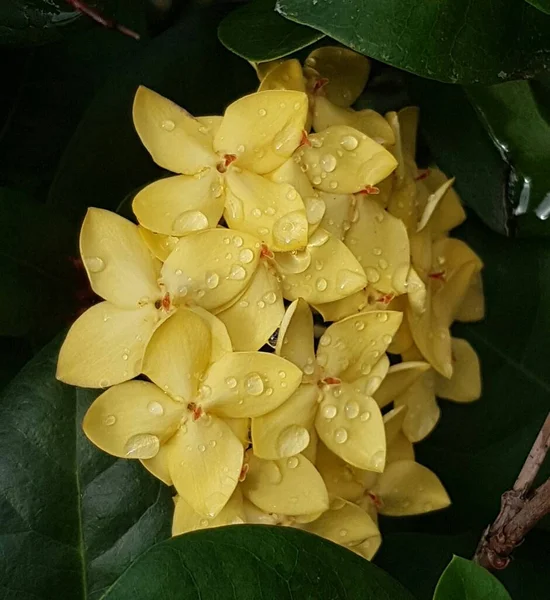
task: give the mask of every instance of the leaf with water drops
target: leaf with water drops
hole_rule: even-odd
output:
[[[451,338],[451,347],[453,359],[453,374],[451,378],[447,379],[438,374],[435,375],[435,388],[437,396],[457,402],[470,402],[479,399],[481,395],[481,378],[479,358],[471,345],[467,340],[456,338]]]
[[[162,268],[162,280],[171,297],[178,301],[194,303],[208,310],[213,310],[231,302],[245,290],[257,267],[259,258],[260,244],[257,239],[243,232],[230,231],[219,228],[205,230],[181,238],[173,252],[167,259]],[[246,254],[246,263],[241,258],[246,249],[252,254]]]
[[[450,499],[445,489],[435,474],[424,466],[412,461],[398,461],[389,464],[377,481],[372,491],[380,501],[379,513],[389,516],[406,516],[420,514],[444,508],[450,504]]]
[[[175,507],[172,528],[172,535],[175,536],[192,531],[213,527],[218,527],[226,525],[241,524],[245,522],[246,515],[244,511],[242,493],[238,485],[234,492],[220,512],[216,516],[207,518],[203,515],[197,512],[180,496],[175,497]]]
[[[123,458],[146,459],[154,457],[158,453],[160,445],[169,439],[175,431],[184,412],[184,406],[174,401],[153,384],[145,381],[131,381],[114,386],[99,396],[88,410],[83,421],[83,430],[90,440],[97,446],[109,454]]]
[[[219,160],[212,148],[213,136],[203,124],[174,103],[144,86],[140,86],[135,96],[133,108],[133,115],[134,125],[142,142],[156,163],[163,168],[176,173],[190,175],[198,173],[206,167],[215,168]]]
[[[190,402],[196,398],[200,379],[204,374],[211,363],[212,343],[210,329],[207,323],[197,314],[184,308],[180,308],[170,318],[157,328],[148,345],[143,365],[143,373],[149,377],[158,387],[181,401]]]
[[[374,399],[357,390],[355,384],[347,383],[326,386],[323,391],[323,399],[320,404],[315,423],[318,435],[325,445],[335,454],[351,465],[361,469],[379,472],[383,472],[385,461],[386,447],[384,426],[380,410]]]
[[[262,510],[268,513],[281,513],[285,515],[306,515],[327,510],[329,505],[328,494],[324,483],[319,473],[310,461],[300,454],[291,457],[278,460],[263,460],[249,453],[248,458],[249,470],[243,485],[243,495]]]
[[[226,176],[227,181],[225,219],[229,227],[247,232],[266,243],[270,250],[278,252],[292,251],[304,247],[308,238],[308,225],[304,203],[294,187],[285,183],[275,183],[266,178],[246,170],[237,170],[230,168]]]
[[[231,104],[225,112],[223,122],[214,139],[214,147],[217,153],[237,156],[235,165],[259,174],[265,174],[281,166],[293,153],[300,143],[306,120],[308,107],[308,99],[305,93],[293,91],[273,90],[248,95]]]
[[[224,196],[219,173],[214,169],[210,169],[193,176],[179,175],[158,180],[142,189],[133,199],[132,208],[140,224],[144,227],[154,232],[174,236],[181,236],[204,229],[216,227],[223,213],[224,201]]]
[[[102,388],[129,380],[142,373],[142,365],[146,347],[153,332],[158,323],[157,311],[151,304],[132,310],[120,309],[108,302],[101,302],[87,310],[72,325],[60,350],[56,377],[60,380],[73,385],[91,388]]]
[[[364,189],[368,186],[374,186],[391,174],[397,165],[395,158],[382,146],[364,134],[348,126],[332,126],[320,133],[313,134],[308,137],[309,143],[299,149],[298,154],[302,163],[307,169],[306,173],[314,186],[326,192],[333,193],[356,193]]]
[[[302,374],[298,368],[288,361],[273,354],[257,352],[235,352],[226,355],[210,367],[203,382],[203,388],[209,392],[203,394],[202,405],[207,411],[229,417],[254,417],[262,415],[279,406],[295,391],[301,382]]]
[[[390,367],[387,374],[378,390],[374,393],[374,397],[380,407],[383,408],[392,402],[402,394],[431,367],[428,363],[421,361],[405,361]]]
[[[229,307],[220,312],[216,316],[226,327],[235,351],[254,351],[260,349],[268,340],[281,323],[284,313],[284,307],[280,285],[276,276],[268,264],[261,260],[258,267],[253,275],[249,286],[244,293]],[[242,256],[248,258],[248,254]]]
[[[306,301],[300,298],[290,304],[285,314],[281,324],[277,340],[276,353],[280,356],[291,362],[300,368],[306,376],[314,375],[315,367],[314,329],[313,315]]]
[[[275,255],[275,261],[282,279],[284,298],[293,301],[300,297],[311,304],[318,304],[335,301],[353,294],[363,288],[366,284],[366,278],[362,268],[357,260],[346,246],[323,229],[319,227],[310,238],[301,258],[305,260],[298,272],[293,272],[287,268],[288,262],[283,257],[287,254]]]
[[[304,451],[311,441],[309,432],[313,426],[317,409],[320,392],[316,384],[302,383],[289,398],[278,407],[264,415],[253,418],[251,430],[254,454],[260,458],[269,459],[279,459],[295,455]]]
[[[93,290],[100,296],[120,308],[133,309],[148,303],[153,303],[161,296],[157,283],[159,264],[149,251],[140,234],[136,225],[114,213],[102,209],[90,208],[82,225],[80,236],[80,252]]]

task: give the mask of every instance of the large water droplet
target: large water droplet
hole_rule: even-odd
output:
[[[229,278],[235,280],[242,280],[246,278],[246,270],[240,265],[236,265],[236,264],[231,266],[230,272],[229,274]]]
[[[138,434],[129,438],[124,447],[125,456],[128,458],[145,459],[153,458],[158,453],[160,446],[159,438],[155,435],[149,434]]]
[[[371,413],[368,411],[364,411],[360,416],[360,421],[363,422],[367,422],[371,417]]]
[[[271,305],[275,303],[277,300],[277,296],[275,292],[271,291],[264,294],[263,299],[266,303]]]
[[[246,390],[250,395],[257,396],[262,394],[264,390],[264,384],[261,376],[257,373],[249,373],[245,379],[245,386]]]
[[[241,250],[239,254],[239,261],[245,264],[248,264],[253,261],[254,257],[254,253],[251,249],[247,248],[245,248]]]
[[[227,377],[225,380],[226,385],[230,388],[233,389],[237,386],[237,379],[234,377]]]
[[[356,137],[349,135],[347,135],[342,138],[340,143],[345,150],[351,151],[356,149],[359,143]]]
[[[347,430],[343,428],[338,428],[334,433],[334,438],[336,443],[341,444],[345,443],[346,442],[348,438],[348,434]]]
[[[213,272],[209,272],[207,271],[205,275],[205,282],[207,286],[209,289],[213,289],[217,287],[219,283],[219,277],[217,273]]]
[[[176,217],[172,225],[175,234],[179,235],[190,232],[202,230],[208,228],[208,220],[205,214],[197,210],[189,210],[182,213]]]
[[[170,120],[163,120],[161,123],[161,127],[166,131],[171,132],[175,129],[175,125],[174,121]]]
[[[380,276],[378,272],[375,268],[371,267],[367,267],[365,270],[366,277],[369,282],[374,283],[378,282],[380,278]]]
[[[156,416],[162,416],[164,413],[164,409],[162,405],[158,402],[157,401],[153,401],[148,404],[148,411],[152,414]]]
[[[334,171],[337,165],[337,160],[335,156],[331,154],[327,154],[320,158],[320,165],[323,170],[328,173]]]
[[[94,273],[98,273],[104,270],[105,266],[105,262],[99,257],[95,256],[96,257],[86,257],[83,259],[85,265],[89,272]]]
[[[388,319],[388,314],[385,312],[378,312],[377,315],[377,319],[381,322],[386,322]]]
[[[337,413],[337,407],[331,404],[327,404],[322,407],[322,408],[321,412],[323,417],[327,419],[331,419],[335,417]]]
[[[348,419],[354,419],[358,416],[360,409],[358,403],[354,401],[349,401],[345,406],[345,414]]]
[[[329,334],[325,334],[320,338],[319,345],[321,346],[325,346],[325,347],[331,344],[332,340],[331,336]]]
[[[293,469],[297,467],[299,464],[299,458],[295,456],[293,456],[287,459],[287,466],[289,469]]]
[[[324,291],[327,289],[328,283],[326,279],[322,278],[318,278],[316,281],[316,289],[319,291]]]
[[[280,456],[292,456],[301,452],[308,446],[310,439],[309,433],[304,427],[297,425],[291,425],[283,430],[279,435],[276,442],[276,446]]]

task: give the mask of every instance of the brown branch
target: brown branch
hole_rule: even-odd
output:
[[[67,0],[65,1],[77,10],[95,21],[104,27],[116,30],[125,35],[138,40],[140,39],[140,35],[132,30],[112,19],[109,19],[105,17],[95,9],[87,5],[87,3],[82,0]]]
[[[488,569],[504,569],[509,563],[512,552],[523,540],[526,534],[537,524],[540,519],[550,512],[550,479],[543,484],[533,492],[531,488],[550,447],[550,412],[546,418],[512,489],[503,494],[501,500],[501,509],[494,523],[485,530],[479,544],[474,557],[476,562]]]

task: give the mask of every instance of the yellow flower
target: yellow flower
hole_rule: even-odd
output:
[[[308,306],[301,298],[290,305],[279,331],[276,353],[298,366],[304,374],[302,384],[290,398],[276,409],[252,420],[252,441],[255,455],[268,459],[288,457],[303,451],[308,447],[313,427],[321,440],[335,453],[347,462],[360,468],[382,472],[385,461],[385,440],[381,413],[372,396],[382,381],[389,366],[385,351],[401,321],[402,314],[395,312],[362,313],[331,325],[322,336],[316,354],[313,345],[313,318]]]
[[[235,353],[230,351],[229,339],[221,324],[214,317],[182,308],[155,331],[148,346],[142,371],[153,382],[133,381],[114,386],[98,397],[87,412],[83,424],[85,433],[95,445],[115,456],[148,460],[156,457],[162,449],[162,457],[156,465],[147,465],[152,472],[158,469],[162,480],[168,474],[179,495],[200,515],[214,517],[221,511],[235,490],[243,464],[243,443],[224,419],[246,420],[274,409],[286,400],[297,388],[301,379],[301,371],[291,363],[273,354],[251,352]]]
[[[61,349],[58,362],[57,377],[64,382],[85,387],[107,387],[133,378],[141,373],[143,358],[147,344],[155,328],[180,306],[188,304],[197,305],[211,311],[227,305],[244,292],[258,264],[261,249],[258,241],[244,233],[230,237],[223,229],[209,229],[181,238],[163,265],[151,255],[136,225],[109,211],[90,208],[82,225],[80,240],[80,252],[93,290],[105,300],[86,311],[72,326]],[[229,243],[240,256],[245,249],[248,257],[244,265],[228,249]]]
[[[134,123],[139,136],[157,164],[170,171],[182,174],[155,182],[138,193],[133,202],[133,209],[140,223],[152,232],[178,236],[217,225],[223,213],[229,227],[253,234],[267,244],[272,251],[286,251],[304,246],[307,240],[307,222],[304,204],[296,190],[290,184],[277,184],[262,176],[277,169],[290,157],[301,142],[307,111],[307,95],[292,91],[267,91],[246,96],[229,105],[223,117],[195,118],[178,106],[147,88],[140,87],[135,97],[133,113]]]

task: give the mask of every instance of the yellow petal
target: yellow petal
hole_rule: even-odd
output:
[[[404,181],[406,174],[410,175],[403,148],[402,136],[398,114],[395,111],[391,111],[386,113],[385,117],[394,134],[395,142],[392,152],[398,162],[395,172],[396,178],[399,185]]]
[[[341,377],[348,381],[352,381],[363,375],[368,375],[374,365],[385,351],[393,335],[400,325],[402,318],[402,313],[391,311],[360,313],[331,325],[320,339],[317,354],[317,361],[324,369],[327,375],[333,377]]]
[[[260,174],[265,174],[281,166],[293,153],[300,143],[308,112],[308,99],[305,93],[294,91],[273,90],[260,92],[243,97],[231,104],[226,110],[222,124],[214,139],[214,149],[221,154],[229,154],[237,156],[238,166]]]
[[[466,218],[466,214],[459,197],[455,190],[451,188],[444,195],[433,214],[430,220],[430,229],[434,235],[439,235],[447,232],[464,222]],[[426,186],[428,193],[432,193],[447,181],[447,177],[438,168],[430,168],[428,175],[423,181],[417,182]]]
[[[114,213],[103,209],[89,208],[83,223],[80,235],[80,251],[92,288],[99,296],[121,308],[133,309],[155,301],[160,297],[160,291],[156,282],[158,277],[158,263],[152,255],[143,240],[136,225]]]
[[[351,106],[358,98],[366,84],[370,71],[370,63],[368,58],[344,47],[324,46],[311,52],[305,61],[305,65],[315,69],[321,77],[329,80],[323,87],[323,92],[330,101],[339,106],[346,107]]]
[[[214,362],[218,360],[224,355],[232,351],[232,346],[230,337],[226,327],[221,320],[201,307],[194,306],[188,309],[200,316],[210,329],[211,339],[211,361]]]
[[[304,203],[295,188],[289,184],[272,182],[266,178],[249,171],[230,168],[226,176],[227,181],[225,220],[230,228],[244,231],[256,236],[263,241],[274,251],[291,251],[305,246],[308,234],[308,225]]]
[[[319,192],[319,198],[325,205],[325,211],[320,226],[336,238],[343,241],[354,217],[356,200],[354,196],[350,194],[331,194],[324,192]]]
[[[87,437],[98,447],[109,454],[123,458],[145,459],[154,457],[159,451],[160,446],[174,434],[186,408],[173,400],[152,383],[141,381],[130,381],[113,387],[101,394],[88,409],[83,421],[83,429]]]
[[[372,560],[379,549],[381,545],[382,541],[382,536],[379,534],[369,538],[365,540],[361,543],[349,549],[359,555],[368,560]]]
[[[283,281],[283,293],[285,298],[291,301],[301,297],[311,304],[330,302],[349,296],[366,286],[366,278],[362,268],[357,260],[346,246],[320,227],[310,238],[304,253],[303,264],[307,264],[306,268],[297,273],[285,268],[286,262],[281,259],[280,255],[275,256],[276,265]]]
[[[395,137],[393,131],[387,121],[380,114],[373,110],[367,109],[356,111],[351,109],[339,107],[323,96],[317,96],[315,100],[313,116],[313,127],[316,132],[320,132],[331,126],[338,125],[345,125],[353,128],[368,136],[375,141],[381,144],[388,145],[393,145],[395,142]]]
[[[226,504],[236,488],[242,468],[244,453],[243,446],[225,422],[213,415],[204,415],[197,420],[188,419],[169,443],[169,469],[178,494],[197,512],[205,517],[216,517]]]
[[[414,343],[407,318],[404,318],[399,328],[395,334],[391,343],[388,348],[388,352],[394,354],[401,354],[409,349]],[[387,306],[388,310],[395,310],[403,312],[406,312],[407,302],[407,295],[402,295],[393,298]],[[409,278],[406,283],[409,284]]]
[[[309,431],[310,440],[308,445],[301,454],[306,458],[313,464],[315,464],[319,439],[316,430],[314,426],[312,426]]]
[[[307,376],[314,376],[315,369],[314,330],[313,317],[310,309],[308,305],[302,298],[296,300],[288,307],[281,324],[277,340],[276,353],[296,365]]]
[[[378,480],[373,490],[381,502],[380,513],[389,516],[406,516],[422,514],[450,506],[450,499],[442,484],[434,473],[425,467],[413,461],[399,461],[390,464]]]
[[[296,154],[301,158],[302,163],[307,169],[306,173],[312,184],[323,191],[331,193],[339,193],[343,194],[356,193],[368,186],[374,186],[393,172],[396,166],[396,160],[385,148],[357,130],[346,126],[332,126],[320,133],[309,135],[310,145],[303,145]]]
[[[211,169],[198,176],[191,176],[181,175],[165,178],[154,182],[141,190],[135,197],[132,204],[133,211],[141,225],[154,232],[174,236],[182,236],[195,231],[216,227],[223,213],[224,197],[219,175],[215,169]]]
[[[373,365],[368,374],[355,379],[354,384],[356,392],[369,396],[374,396],[388,372],[390,365],[389,359],[386,354],[382,354],[381,358]]]
[[[386,466],[393,462],[401,460],[415,460],[415,456],[413,443],[408,439],[402,431],[399,432],[391,443],[387,445]]]
[[[429,363],[418,361],[409,361],[397,364],[390,367],[387,374],[380,387],[374,394],[374,397],[380,407],[383,408],[392,402],[402,394],[430,368]]]
[[[280,522],[279,515],[275,513],[268,513],[263,511],[245,497],[244,496],[243,503],[246,519],[246,523],[250,524],[271,525],[276,525],[281,524]]]
[[[182,401],[191,402],[197,394],[200,378],[206,371],[210,363],[212,346],[210,329],[205,321],[198,315],[192,311],[181,308],[155,331],[148,345],[143,366],[143,372],[160,388]]]
[[[444,378],[437,374],[435,382],[435,393],[439,397],[463,403],[473,401],[479,399],[481,395],[481,376],[479,359],[474,349],[466,340],[457,338],[452,338],[451,343],[453,362],[453,376],[449,379]]]
[[[220,127],[223,120],[223,116],[200,116],[195,119],[204,127],[206,127],[208,134],[213,138],[216,134]]]
[[[471,282],[459,307],[455,315],[456,320],[463,322],[474,322],[483,319],[485,315],[485,303],[482,278],[480,272],[473,274]]]
[[[160,446],[158,453],[154,457],[147,459],[140,459],[140,461],[147,470],[161,481],[168,486],[172,486],[173,484],[169,469],[168,458],[168,445],[166,444]]]
[[[337,301],[314,305],[315,310],[320,313],[324,321],[337,321],[353,315],[364,310],[368,310],[368,292],[366,288],[356,293]]]
[[[317,400],[320,394],[319,390],[315,384],[302,384],[290,397],[277,408],[266,414],[252,419],[252,442],[255,455],[265,459],[278,459],[288,457],[302,452],[309,444],[310,440],[309,431],[313,425],[317,408]]]
[[[252,62],[250,63],[255,70],[257,74],[259,80],[261,81],[275,68],[279,65],[284,62],[284,59],[276,59],[276,60],[261,62]]]
[[[174,250],[164,263],[162,270],[162,279],[170,296],[178,302],[192,302],[210,311],[232,301],[245,290],[258,265],[260,249],[260,242],[255,238],[243,232],[230,231],[219,228],[198,232],[181,238]]]
[[[219,159],[215,154],[212,147],[213,138],[206,127],[186,111],[167,99],[147,88],[140,86],[135,96],[133,108],[133,119],[136,130],[142,142],[158,165],[172,172],[192,175],[207,167],[215,167]]]
[[[206,375],[202,390],[203,401],[201,403],[204,408],[221,416],[234,417],[255,417],[265,414],[281,405],[297,388],[301,381],[302,373],[295,365],[273,354],[258,352],[240,352],[225,355],[211,366]]]
[[[408,172],[404,174],[402,179],[397,179],[392,188],[391,195],[387,204],[387,209],[390,214],[399,219],[404,223],[410,234],[417,230],[418,215],[416,183]]]
[[[374,399],[356,391],[354,384],[344,383],[338,385],[328,386],[324,391],[324,398],[320,405],[316,419],[316,427],[318,435],[325,445],[335,454],[351,465],[366,470],[380,472],[384,470],[386,448],[384,426],[380,410]]]
[[[268,513],[281,513],[285,515],[302,515],[328,510],[329,503],[326,487],[320,475],[313,465],[301,454],[288,458],[273,461],[260,459],[250,453],[249,458],[249,470],[246,478],[242,485],[244,496],[262,510]]]
[[[401,395],[394,400],[394,406],[398,407],[403,405],[408,406],[403,425],[403,430],[405,434],[410,441],[415,443],[420,441],[426,437],[435,427],[440,417],[440,410],[435,397],[434,388],[434,375],[433,371],[428,371],[418,379]]]
[[[432,193],[428,197],[417,227],[417,231],[421,231],[427,226],[429,222],[431,227],[431,218],[445,195],[450,189],[454,183],[455,179],[453,178],[446,181]],[[430,226],[430,231],[433,233]]]
[[[364,493],[366,489],[370,489],[374,484],[378,475],[370,471],[359,469],[350,465],[328,449],[324,444],[319,443],[317,450],[316,466],[326,484],[329,495],[334,496],[338,496],[349,501],[354,501],[360,498]]]
[[[245,522],[246,516],[244,511],[242,494],[239,487],[237,487],[227,503],[215,517],[206,518],[201,514],[197,513],[180,495],[175,498],[175,507],[172,528],[172,536],[180,535],[187,532],[208,528],[228,525],[241,524]]]
[[[175,247],[179,241],[179,237],[173,236],[167,236],[162,234],[158,234],[148,230],[140,225],[138,228],[140,235],[151,253],[158,259],[163,262],[164,262]]]
[[[416,144],[419,116],[419,111],[418,107],[412,106],[408,106],[398,111],[397,115],[398,117],[401,140],[402,149],[404,156],[411,157],[413,160],[416,155]]]
[[[358,259],[366,273],[368,281],[378,290],[385,293],[403,294],[407,291],[406,282],[410,266],[410,250],[408,234],[403,222],[385,211],[375,201],[366,197],[357,201],[358,218],[353,220],[346,238],[345,243]]]
[[[388,447],[394,442],[401,432],[404,420],[407,410],[406,406],[402,405],[391,410],[384,414],[383,418],[386,435],[386,442]]]
[[[275,66],[269,71],[261,81],[258,91],[275,90],[292,90],[305,93],[306,89],[305,83],[300,62],[296,59],[286,60]]]
[[[261,261],[252,278],[249,286],[242,296],[232,305],[217,314],[217,318],[223,322],[229,333],[235,351],[253,351],[261,348],[280,325],[285,311],[279,282],[271,269],[265,262]]]
[[[133,310],[125,310],[118,308],[107,302],[102,302],[89,309],[77,319],[70,329],[60,351],[56,375],[57,379],[73,385],[91,388],[107,387],[133,378],[142,372],[142,364],[146,346],[158,321],[157,311],[150,305]]]
[[[234,434],[239,440],[246,449],[250,443],[250,432],[251,420],[248,418],[233,418],[225,417],[224,422],[230,427]]]

